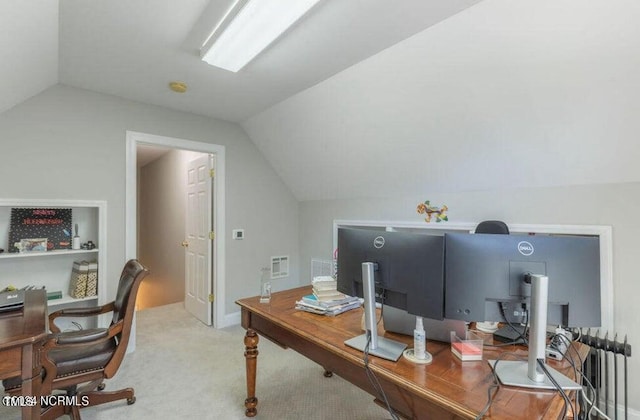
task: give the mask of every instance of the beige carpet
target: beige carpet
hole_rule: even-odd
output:
[[[137,402],[129,407],[124,401],[81,410],[84,420],[132,419],[244,419],[244,401],[246,394],[244,347],[244,331],[240,326],[219,330],[207,327],[188,314],[180,303],[144,310],[137,313],[137,350],[126,357],[117,375],[107,382],[107,390],[130,386],[136,390]],[[373,403],[373,397],[336,376],[325,378],[321,367],[291,350],[283,350],[265,339],[261,339],[259,345],[257,388],[259,419],[343,419],[347,420],[386,419],[391,416]],[[18,410],[0,406],[0,419],[12,420],[21,418]]]

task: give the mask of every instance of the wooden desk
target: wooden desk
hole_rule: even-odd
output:
[[[45,290],[32,290],[25,293],[25,302],[23,310],[19,311],[0,314],[0,380],[15,377],[22,377],[22,396],[39,396],[40,392],[41,380],[40,348],[47,334],[47,302]],[[22,406],[22,419],[40,419],[40,407],[39,402],[31,407]]]
[[[353,310],[332,318],[299,311],[294,308],[294,302],[312,291],[309,286],[272,294],[270,304],[261,304],[258,297],[242,299],[236,302],[241,308],[241,324],[247,330],[244,340],[245,348],[247,383],[246,415],[250,417],[257,415],[257,400],[255,393],[258,334],[285,348],[291,348],[322,366],[328,372],[334,372],[346,380],[377,397],[365,373],[362,353],[343,344],[345,340],[363,333],[360,329],[362,310]],[[487,391],[494,379],[486,359],[496,359],[504,351],[514,351],[526,358],[526,351],[513,346],[499,349],[485,347],[483,361],[462,362],[451,353],[449,344],[429,341],[427,349],[434,357],[431,365],[416,365],[400,357],[397,363],[370,356],[370,367],[380,382],[391,405],[397,413],[408,418],[423,419],[474,419],[487,402]],[[554,391],[533,391],[501,386],[485,418],[496,419],[546,419],[561,418],[564,400]],[[551,366],[571,377],[574,371],[567,362],[560,363],[550,362]],[[381,331],[381,335],[412,345],[412,337]]]

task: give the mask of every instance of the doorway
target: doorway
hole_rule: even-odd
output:
[[[176,151],[180,150],[198,153],[191,153],[192,157],[200,154],[211,155],[215,157],[216,166],[215,175],[212,182],[212,228],[213,233],[220,232],[212,242],[212,263],[214,268],[212,272],[213,283],[209,283],[211,302],[209,313],[209,322],[202,321],[217,328],[224,325],[224,213],[224,201],[225,193],[224,188],[225,150],[224,146],[134,132],[127,132],[126,193],[126,258],[138,258],[138,230],[140,226],[138,218],[139,205],[137,156],[139,147],[150,147]]]

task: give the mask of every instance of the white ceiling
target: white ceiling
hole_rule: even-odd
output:
[[[58,82],[72,86],[114,95],[133,100],[227,120],[240,121],[311,86],[441,20],[481,0],[407,0],[394,5],[385,0],[370,0],[364,5],[359,1],[323,0],[275,44],[237,74],[206,65],[199,58],[199,47],[235,0],[114,0],[110,1],[84,0],[35,0],[27,2],[20,0],[3,0],[0,4],[0,77],[6,81],[0,96],[0,113]],[[138,165],[144,165],[160,157],[166,150],[150,147],[138,149]],[[186,94],[175,94],[168,89],[169,81],[185,81],[190,88]]]
[[[633,0],[324,0],[276,43],[240,72],[232,73],[207,65],[199,59],[198,46],[208,33],[207,16],[222,16],[232,0],[1,0],[0,5],[0,113],[57,83],[240,123],[298,200],[336,199],[477,189],[531,187],[640,180],[640,168],[633,157],[640,155],[640,143],[635,139],[640,131],[640,57],[640,2]],[[185,81],[190,87],[186,94],[174,94],[166,88],[171,80]]]
[[[2,83],[0,90],[0,113],[33,96],[58,82],[58,8],[57,1],[41,0],[26,1],[18,0],[1,0],[0,5],[0,79]]]
[[[61,83],[143,102],[233,121],[242,121],[251,116],[438,22],[480,0],[406,0],[395,2],[384,0],[323,0],[306,16],[274,45],[238,73],[233,73],[208,65],[200,60],[198,49],[212,28],[232,4],[232,0],[114,0],[108,1],[86,0],[60,0],[60,41],[59,79]],[[190,88],[186,94],[178,95],[168,90],[166,85],[173,80],[185,81]]]

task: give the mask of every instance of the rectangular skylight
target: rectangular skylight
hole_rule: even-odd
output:
[[[238,71],[253,59],[278,38],[316,4],[321,0],[248,0],[244,6],[240,4],[244,0],[239,0],[234,5],[206,42],[201,49],[201,59],[209,64],[234,72]],[[242,8],[233,17],[233,11],[238,7]],[[225,22],[229,19],[233,19],[229,22]]]

